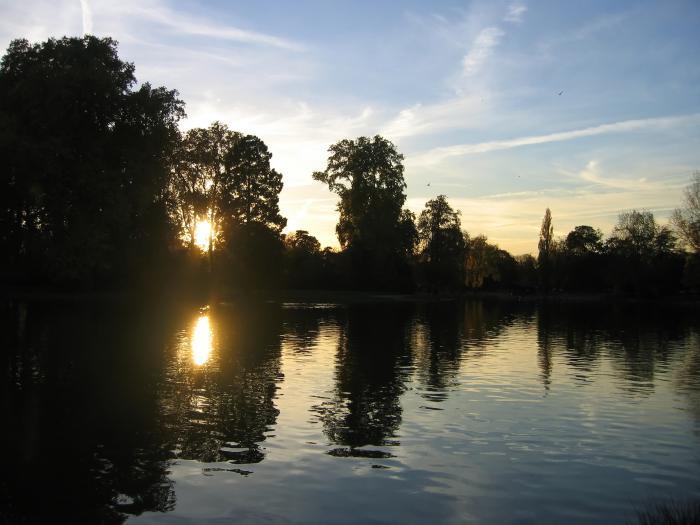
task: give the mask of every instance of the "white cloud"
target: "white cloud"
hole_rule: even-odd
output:
[[[601,125],[575,130],[503,140],[439,147],[417,155],[411,156],[409,160],[413,165],[430,165],[439,163],[448,158],[452,157],[496,151],[531,145],[565,141],[586,137],[612,133],[627,132],[655,128],[662,128],[685,123],[700,122],[700,113],[688,115],[642,119],[636,119]]]
[[[179,34],[185,34],[215,38],[250,44],[265,45],[293,51],[300,51],[305,49],[300,43],[276,36],[258,32],[242,29],[234,26],[217,24],[207,20],[194,18],[190,15],[181,15],[166,7],[156,3],[149,7],[143,7],[139,5],[131,5],[129,15],[149,20],[163,26],[169,27]]]
[[[515,23],[520,23],[524,14],[527,10],[527,8],[524,4],[520,3],[514,3],[509,5],[507,13],[504,18],[504,21]]]
[[[82,13],[82,26],[84,35],[91,34],[93,33],[93,26],[92,13],[91,6],[89,0],[80,0],[81,7]]]
[[[485,115],[491,107],[489,95],[469,94],[441,102],[430,104],[416,104],[410,107],[402,109],[398,114],[382,127],[380,133],[394,140],[411,136],[423,135],[458,128],[463,129],[475,126],[478,123],[483,124]],[[480,121],[475,117],[480,117]]]
[[[464,57],[462,62],[463,70],[463,75],[468,76],[473,75],[479,71],[486,60],[491,56],[494,47],[498,45],[502,37],[505,33],[498,27],[487,27],[479,32],[469,52]]]

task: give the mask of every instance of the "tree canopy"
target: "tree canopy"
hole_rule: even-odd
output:
[[[372,138],[362,137],[352,140],[345,139],[331,145],[326,170],[313,173],[313,179],[324,183],[340,197],[338,208],[340,215],[336,230],[340,244],[351,256],[353,269],[357,277],[370,286],[405,279],[407,271],[407,254],[412,254],[415,241],[415,228],[412,215],[401,208],[406,201],[403,158],[390,141],[378,135]]]
[[[458,211],[453,210],[449,204],[445,195],[440,195],[434,199],[429,200],[426,204],[418,219],[417,227],[421,252],[426,267],[428,280],[435,284],[458,284],[463,282],[462,276],[464,265],[464,241],[461,229],[461,223]]]
[[[700,253],[700,171],[696,171],[693,175],[691,183],[686,188],[684,192],[683,207],[678,209],[674,210],[671,220],[681,240],[696,254]]]
[[[165,200],[169,158],[177,133],[177,121],[184,116],[183,103],[178,99],[176,91],[151,87],[147,82],[135,89],[134,65],[118,58],[116,42],[111,38],[86,37],[51,39],[39,44],[17,39],[11,43],[0,64],[0,151],[6,165],[0,175],[3,189],[0,206],[0,242],[11,260],[4,261],[10,271],[36,271],[55,281],[89,281],[98,276],[123,274],[148,252],[167,243],[168,233]]]
[[[271,154],[263,141],[255,136],[232,131],[224,124],[215,121],[207,128],[195,128],[188,131],[181,139],[170,187],[173,193],[172,215],[179,224],[182,235],[190,245],[194,245],[194,234],[197,221],[207,219],[211,225],[212,236],[225,237],[231,229],[256,222],[279,232],[287,222],[279,213],[279,194],[283,188],[282,175],[270,167]]]

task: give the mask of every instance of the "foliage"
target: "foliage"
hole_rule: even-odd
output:
[[[222,254],[215,264],[215,273],[220,276],[223,281],[239,289],[274,289],[282,283],[283,271],[281,263],[284,255],[284,245],[279,234],[265,225],[256,221],[248,223],[236,224],[228,230],[224,239]]]
[[[170,186],[173,197],[172,215],[180,227],[182,235],[192,247],[196,223],[206,218],[212,226],[212,245],[214,235],[225,236],[232,228],[255,221],[279,232],[287,222],[279,213],[279,194],[283,187],[281,174],[270,167],[271,154],[263,141],[257,137],[230,131],[225,124],[215,122],[208,128],[193,128],[181,140]]]
[[[0,62],[0,153],[5,163],[0,175],[0,249],[0,278],[5,282],[91,287],[162,280],[188,280],[197,287],[217,276],[241,288],[278,286],[412,290],[417,282],[442,289],[489,288],[520,290],[614,291],[640,295],[655,295],[700,287],[700,171],[685,190],[683,205],[672,214],[673,230],[658,224],[650,212],[630,211],[621,215],[610,237],[604,241],[602,232],[588,225],[576,226],[564,239],[554,240],[551,210],[546,210],[540,229],[537,259],[529,255],[515,258],[481,235],[470,239],[461,229],[459,213],[450,206],[444,194],[428,201],[419,218],[403,207],[406,200],[403,157],[391,142],[380,136],[345,139],[330,146],[326,169],[312,175],[339,196],[337,234],[342,250],[321,249],[319,242],[304,229],[282,236],[286,221],[278,209],[283,176],[270,166],[272,155],[261,138],[233,131],[219,122],[181,134],[177,127],[185,108],[176,91],[136,83],[133,64],[119,60],[116,41],[89,37],[52,39],[37,44],[15,39]],[[205,220],[212,224],[208,260],[194,246],[196,225]],[[692,253],[681,252],[676,236]]]
[[[86,36],[82,38],[51,39],[37,45],[18,39],[11,43],[0,65],[0,150],[5,163],[0,178],[3,189],[0,199],[0,244],[9,257],[3,262],[6,272],[63,283],[74,282],[89,285],[95,281],[122,278],[165,249],[170,235],[164,203],[170,154],[177,135],[176,122],[184,115],[183,104],[177,97],[177,92],[144,84],[135,90],[134,65],[118,58],[116,41]]]
[[[292,288],[321,288],[324,263],[324,259],[319,241],[304,230],[297,230],[296,232],[286,235],[284,240],[286,263],[286,285]]]
[[[271,154],[263,141],[256,136],[234,133],[233,138],[224,156],[224,176],[220,190],[220,205],[226,221],[235,224],[250,224],[254,222],[261,224],[279,233],[288,221],[280,215],[279,204],[279,195],[283,188],[282,175],[270,166]]]
[[[517,262],[508,252],[500,249],[497,245],[488,243],[488,238],[482,234],[471,239],[467,238],[466,247],[466,275],[465,284],[472,289],[512,286],[516,281]]]
[[[444,195],[440,195],[434,199],[428,201],[418,220],[417,227],[422,266],[424,267],[426,280],[432,285],[460,286],[463,282],[464,254],[464,241],[461,230],[461,223],[459,217],[459,212],[452,209]]]
[[[402,287],[411,278],[406,255],[412,253],[415,240],[412,225],[413,219],[410,213],[401,210],[406,198],[403,171],[403,157],[391,142],[377,135],[373,138],[361,137],[355,140],[342,140],[330,147],[326,170],[313,173],[313,178],[328,185],[329,189],[340,196],[338,207],[340,216],[336,231],[341,245],[350,258],[355,284],[361,287]]]
[[[638,295],[655,294],[677,290],[682,280],[683,258],[675,249],[676,239],[672,232],[666,227],[659,226],[651,212],[633,210],[621,214],[611,236],[605,244],[610,263],[610,274],[617,289]]]
[[[555,244],[553,233],[552,216],[549,208],[547,208],[542,222],[538,246],[538,265],[540,276],[540,285],[544,291],[548,291],[551,286],[553,267],[553,259]]]
[[[684,190],[684,207],[674,210],[671,220],[680,239],[696,254],[700,253],[700,171],[696,171],[693,175],[691,184]]]
[[[565,248],[569,253],[582,255],[594,253],[599,253],[602,249],[602,241],[603,235],[601,231],[590,226],[584,225],[576,226],[567,236],[565,242]]]

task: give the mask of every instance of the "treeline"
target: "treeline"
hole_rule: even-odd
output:
[[[30,44],[25,40],[12,41],[0,64],[0,151],[4,160],[0,201],[0,277],[5,284],[91,289],[158,285],[198,289],[291,288],[364,289],[402,291],[458,291],[466,289],[501,289],[521,293],[563,291],[610,291],[641,295],[670,293],[698,287],[700,176],[696,174],[686,193],[684,207],[674,212],[672,229],[658,225],[651,213],[642,211],[625,212],[607,239],[593,227],[581,224],[563,238],[555,238],[549,209],[543,221],[537,256],[513,256],[481,236],[471,236],[462,229],[460,217],[443,194],[428,201],[418,217],[404,207],[406,199],[403,158],[391,142],[379,136],[342,140],[330,146],[326,169],[312,175],[338,196],[339,221],[336,230],[341,249],[324,248],[305,230],[282,234],[286,221],[278,208],[283,176],[269,165],[272,155],[260,137],[232,131],[219,122],[182,133],[177,126],[186,113],[176,91],[143,83],[137,89],[133,65],[119,60],[115,41],[88,36]]]

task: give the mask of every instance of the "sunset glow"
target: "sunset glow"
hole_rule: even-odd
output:
[[[203,251],[207,251],[209,249],[209,245],[211,230],[211,226],[209,221],[203,220],[197,223],[194,234],[194,239],[195,245]]]

